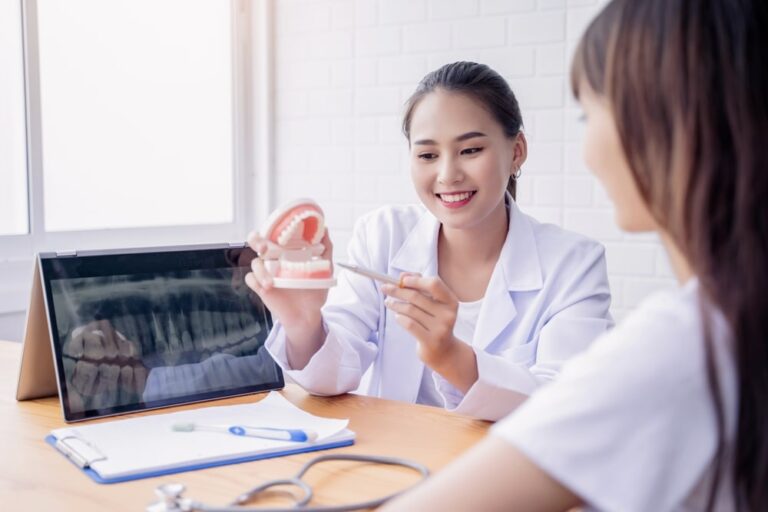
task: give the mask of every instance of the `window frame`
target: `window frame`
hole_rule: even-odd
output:
[[[0,235],[0,277],[23,267],[31,268],[37,252],[137,247],[153,247],[220,242],[241,242],[260,219],[265,219],[272,207],[273,165],[272,133],[273,121],[273,80],[272,39],[273,0],[230,0],[232,36],[233,132],[233,222],[222,224],[124,228],[76,231],[46,232],[44,222],[43,143],[42,138],[37,10],[37,0],[18,0],[21,4],[21,11],[25,108],[29,230],[25,235]],[[27,306],[29,284],[7,283],[0,279],[0,315],[23,312]]]

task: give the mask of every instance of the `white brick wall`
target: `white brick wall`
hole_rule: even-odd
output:
[[[615,226],[611,202],[581,161],[581,126],[578,108],[569,93],[569,60],[580,35],[598,8],[602,0],[276,0],[276,72],[277,109],[276,184],[278,203],[303,194],[316,198],[326,208],[337,251],[344,252],[355,217],[381,205],[417,201],[409,177],[405,143],[399,130],[403,104],[425,73],[454,60],[471,59],[490,65],[509,80],[520,101],[530,145],[530,156],[519,185],[519,204],[535,217],[595,237],[606,245],[615,316],[621,317],[652,291],[673,285],[673,278],[661,246],[653,236],[624,234]]]

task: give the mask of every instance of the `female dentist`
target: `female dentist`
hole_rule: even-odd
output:
[[[363,217],[356,224],[348,255],[349,262],[399,278],[404,287],[383,286],[369,278],[346,272],[340,276],[340,285],[331,291],[277,289],[261,260],[255,259],[245,282],[258,294],[278,321],[265,344],[273,357],[294,381],[315,394],[336,395],[357,389],[366,370],[373,365],[368,395],[437,406],[483,419],[496,420],[508,414],[539,386],[556,378],[563,363],[581,351],[610,326],[610,296],[602,246],[586,238],[537,221],[523,213],[514,202],[515,185],[528,151],[517,100],[505,80],[485,65],[457,61],[426,75],[408,102],[403,127],[410,146],[413,183],[424,206],[385,207]],[[266,252],[268,241],[253,234],[248,242],[258,253]],[[326,233],[324,258],[331,259],[332,245]]]

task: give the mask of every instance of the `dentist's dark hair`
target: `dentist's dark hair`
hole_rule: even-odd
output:
[[[507,137],[512,138],[517,136],[523,127],[522,117],[517,99],[506,80],[487,65],[471,62],[461,61],[447,64],[428,74],[421,80],[412,96],[408,99],[402,125],[403,134],[410,141],[410,125],[416,107],[426,95],[440,89],[449,92],[464,94],[476,101],[491,113],[494,118],[502,127]],[[514,199],[516,196],[516,177],[512,176],[509,180],[507,190]]]
[[[707,509],[714,509],[720,480],[727,478],[733,483],[738,510],[768,511],[768,193],[768,153],[765,149],[768,120],[768,8],[766,0],[613,0],[588,27],[575,53],[570,81],[575,95],[586,88],[604,98],[612,111],[622,145],[638,189],[656,219],[690,263],[700,283],[706,345],[706,368],[718,435],[717,451],[714,455],[715,476]],[[722,313],[731,329],[728,348],[718,354],[732,354],[738,375],[738,414],[733,438],[726,430],[723,395],[711,326],[714,309]],[[726,454],[732,454],[732,465],[726,465]]]

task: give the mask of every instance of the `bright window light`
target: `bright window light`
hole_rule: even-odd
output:
[[[13,235],[26,234],[29,228],[28,219],[26,151],[26,131],[21,9],[19,1],[1,1],[0,6],[0,82],[0,235]]]
[[[231,223],[234,218],[232,35],[230,2],[221,0],[37,0],[42,131],[44,218],[46,231],[61,231]]]

